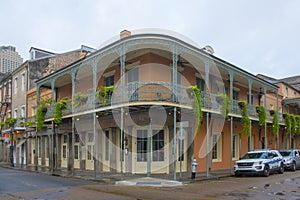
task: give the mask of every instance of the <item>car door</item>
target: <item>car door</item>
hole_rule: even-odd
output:
[[[294,152],[295,156],[294,154],[295,157],[296,165],[297,168],[300,168],[300,152],[297,150],[295,150]]]
[[[280,161],[279,163],[279,158],[278,154],[274,152],[270,152],[270,158],[272,158],[272,162],[271,160],[272,165],[271,169],[275,169],[279,168]]]

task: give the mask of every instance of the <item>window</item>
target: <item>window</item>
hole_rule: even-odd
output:
[[[105,77],[105,86],[110,86],[114,85],[114,75],[110,75],[112,76]]]
[[[75,134],[75,136],[74,143],[75,141],[74,148],[74,159],[78,160],[79,158],[79,145],[80,139],[79,134]]]
[[[67,157],[67,146],[65,145],[63,145],[63,151],[62,149],[63,158],[66,159]]]
[[[201,90],[199,91],[204,91],[205,81],[202,79],[198,77],[196,77],[196,83],[197,87]]]
[[[74,159],[78,160],[79,158],[79,146],[78,145],[74,145]]]
[[[233,98],[234,100],[238,100],[238,94],[239,92],[235,90],[233,92]]]
[[[38,137],[38,158],[41,158],[41,137]]]
[[[152,143],[152,159],[154,162],[157,161],[164,161],[164,131],[162,130],[153,130]]]
[[[13,117],[17,119],[18,117],[18,109],[16,109],[18,108],[14,109],[14,113]]]
[[[63,143],[67,143],[67,135],[63,135]]]
[[[238,145],[238,135],[233,135],[232,140],[232,145],[233,143],[232,150],[232,158],[237,160],[239,158],[238,153],[238,148],[239,150]]]
[[[25,105],[21,106],[21,112],[20,117],[25,117]]]
[[[79,143],[80,141],[80,139],[79,134],[75,134],[75,143]]]
[[[93,142],[94,140],[94,134],[92,133],[88,133],[88,142]]]
[[[137,130],[137,161],[139,162],[143,162],[147,161],[147,130]]]
[[[109,159],[109,132],[107,129],[105,132],[105,161],[108,161]]]
[[[94,151],[94,145],[87,145],[88,150],[87,148],[88,151],[87,154],[87,160],[92,160],[93,159]]]
[[[221,161],[222,152],[222,148],[221,143],[222,145],[221,141],[222,143],[221,133],[215,133],[213,136],[212,140],[213,140],[212,157],[213,161]]]
[[[21,76],[21,90],[24,91],[25,89],[25,72],[23,72]]]
[[[45,158],[49,158],[49,139],[46,135],[45,140]]]
[[[250,104],[249,99],[249,94],[247,94],[247,104]],[[251,104],[253,104],[253,95],[251,95]]]
[[[178,150],[178,161],[184,161],[184,152],[185,154],[184,149],[184,139],[179,139],[178,137],[178,148],[177,146]]]
[[[18,82],[18,77],[15,77],[14,80],[14,94],[17,94]]]

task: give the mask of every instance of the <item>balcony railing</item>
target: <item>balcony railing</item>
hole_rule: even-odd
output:
[[[180,85],[176,85],[174,89],[171,83],[165,82],[135,82],[127,83],[124,89],[115,89],[113,93],[108,95],[108,97],[105,101],[103,100],[99,101],[94,93],[90,93],[86,94],[87,98],[86,102],[83,105],[74,107],[74,112],[81,112],[107,106],[131,102],[131,103],[145,101],[160,101],[177,103],[187,105],[191,105],[193,100],[188,97],[187,91],[187,87]],[[206,93],[202,91],[201,96],[202,108],[208,111],[220,112],[221,114],[222,105],[217,102],[217,94]],[[241,115],[242,111],[238,104],[238,100],[232,100],[229,106],[230,110],[229,114]],[[250,117],[258,118],[258,115],[256,111],[256,105],[248,105],[248,113]],[[63,111],[63,115],[72,114],[72,106],[71,102],[67,102],[67,109]],[[52,118],[54,109],[48,106],[47,112],[45,118]],[[273,120],[273,116],[271,116],[269,110],[266,110],[268,122]],[[283,118],[281,113],[278,113],[279,122],[283,122]]]

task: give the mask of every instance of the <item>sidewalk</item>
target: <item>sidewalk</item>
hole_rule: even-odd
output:
[[[141,175],[126,173],[121,174],[119,173],[104,172],[86,171],[75,170],[73,174],[72,171],[68,171],[64,169],[60,169],[53,172],[47,170],[39,171],[35,171],[33,167],[23,168],[15,167],[11,167],[9,163],[0,162],[1,167],[13,169],[18,170],[29,171],[51,175],[71,178],[75,178],[94,181],[101,182],[108,184],[127,185],[164,186],[176,186],[184,184],[191,184],[195,182],[205,181],[210,180],[214,180],[222,178],[231,176],[230,174],[230,170],[212,171],[207,177],[206,172],[201,172],[196,174],[196,177],[193,181],[191,178],[191,173],[182,173],[181,178],[179,173],[176,174],[176,180],[174,180],[174,174],[152,174],[148,178],[146,174]]]

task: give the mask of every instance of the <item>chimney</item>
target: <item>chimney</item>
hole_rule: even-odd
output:
[[[124,30],[120,32],[120,39],[127,37],[131,35],[131,32],[127,30]]]
[[[86,51],[81,51],[79,55],[80,60],[81,59],[85,57],[87,57],[85,56],[89,53]]]

